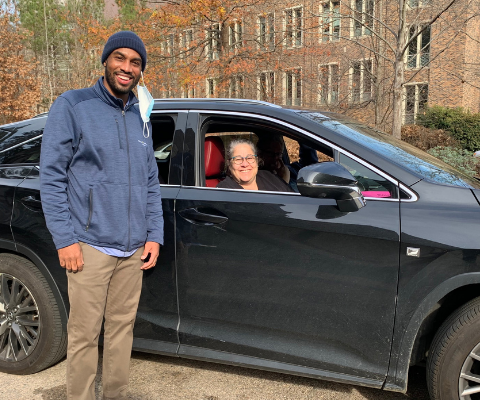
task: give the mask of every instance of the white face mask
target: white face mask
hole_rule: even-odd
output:
[[[142,81],[144,86],[137,85],[137,91],[139,103],[139,108],[142,119],[144,123],[143,131],[142,132],[144,137],[148,139],[149,135],[148,123],[150,120],[150,115],[154,104],[154,100],[150,93],[146,87],[143,78],[143,73],[141,73]],[[145,127],[147,131],[147,135],[145,137]]]

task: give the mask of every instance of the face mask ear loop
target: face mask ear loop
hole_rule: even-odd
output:
[[[143,73],[141,70],[141,77],[142,83],[144,87],[146,86],[144,80]]]
[[[150,133],[149,131],[148,124],[149,123],[144,123],[144,125],[142,133],[144,137],[144,138],[148,138]],[[145,126],[147,130],[147,135],[146,137],[144,133],[145,131]]]

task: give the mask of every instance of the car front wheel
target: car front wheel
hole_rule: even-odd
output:
[[[427,365],[427,371],[428,387],[432,400],[480,400],[480,298],[476,298],[460,308],[449,317],[441,327],[433,340]]]
[[[13,254],[0,254],[0,371],[15,374],[28,374],[37,372],[57,362],[65,355],[67,338],[65,330],[61,323],[59,309],[49,285],[43,276],[30,261]]]

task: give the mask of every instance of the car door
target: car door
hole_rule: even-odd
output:
[[[160,250],[160,255],[155,267],[145,271],[141,296],[139,304],[134,332],[134,348],[153,350],[159,353],[176,354],[178,347],[177,327],[178,323],[177,288],[175,265],[174,215],[175,205],[175,199],[179,191],[182,165],[181,160],[187,117],[187,112],[166,112],[154,111],[151,116],[152,128],[152,135],[154,150],[160,149],[164,150],[155,154],[160,175],[163,215],[164,213],[164,244]],[[168,155],[165,145],[171,143]]]
[[[30,172],[32,168],[32,163],[28,161],[31,156],[35,157],[37,153],[35,149],[36,142],[35,138],[42,134],[45,118],[41,117],[2,126],[0,129],[0,196],[2,200],[2,206],[0,209],[0,240],[2,240],[2,247],[10,249],[13,244],[13,239],[12,230],[10,225],[14,201],[14,194],[16,186],[21,183]]]
[[[399,199],[369,199],[366,207],[354,213],[339,213],[333,200],[303,197],[297,193],[265,192],[202,187],[202,168],[203,126],[205,119],[217,117],[215,112],[189,115],[185,146],[183,184],[176,201],[177,267],[178,283],[180,355],[280,370],[344,381],[360,381],[371,386],[380,387],[387,371],[393,329],[399,253]],[[270,127],[306,138],[308,133],[280,122],[270,123]],[[266,123],[260,116],[243,116],[259,126]],[[355,160],[345,153],[343,163],[355,167]],[[335,157],[340,161],[337,148]]]
[[[159,169],[163,174],[161,188],[164,217],[164,243],[155,268],[145,271],[141,296],[134,331],[134,348],[147,349],[170,354],[176,353],[178,346],[177,332],[178,316],[177,308],[174,241],[174,201],[179,189],[181,165],[173,160],[181,154],[184,137],[184,130],[187,113],[155,113],[151,115],[152,125],[152,136],[154,143],[172,142],[171,156],[158,159]],[[41,207],[39,169],[32,165],[30,174],[17,188],[15,195],[15,203],[12,220],[12,229],[17,245],[27,247],[41,258],[48,267],[66,302],[67,300],[67,283],[65,270],[60,267],[54,244],[47,228]]]

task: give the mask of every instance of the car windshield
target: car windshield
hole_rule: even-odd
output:
[[[295,110],[299,115],[317,122],[343,136],[378,153],[393,163],[400,165],[426,180],[431,182],[454,186],[458,186],[470,188],[480,188],[480,181],[463,173],[460,171],[412,145],[392,137],[392,136],[337,114],[323,113]],[[334,114],[334,119],[329,116]]]

